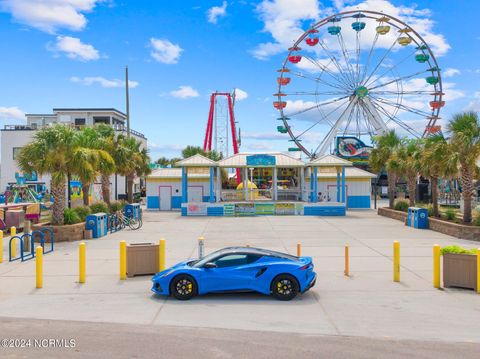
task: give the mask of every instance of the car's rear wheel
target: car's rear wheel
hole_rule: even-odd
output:
[[[197,285],[195,281],[191,276],[187,275],[178,275],[172,279],[170,287],[170,292],[176,299],[181,300],[187,300],[192,298],[196,295],[197,291]]]
[[[272,294],[275,298],[283,301],[287,301],[293,299],[298,294],[299,290],[299,286],[297,280],[292,276],[284,274],[286,275],[280,275],[275,278],[272,282],[271,290]]]

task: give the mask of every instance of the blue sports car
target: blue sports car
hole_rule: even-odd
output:
[[[314,266],[311,257],[299,257],[264,249],[245,247],[231,247],[216,251],[200,259],[184,261],[153,276],[153,292],[160,295],[171,295],[180,300],[187,300],[199,295],[216,292],[253,291],[273,296],[280,300],[291,300],[299,293],[305,292],[315,284],[316,274],[313,270]]]

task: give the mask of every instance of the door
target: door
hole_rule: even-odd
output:
[[[159,209],[162,210],[167,211],[171,210],[171,206],[172,200],[171,202],[172,192],[171,187],[167,186],[160,186],[159,189]]]
[[[189,186],[188,189],[188,202],[199,203],[203,202],[203,187],[201,186]]]
[[[225,291],[230,291],[252,289],[255,276],[259,270],[258,266],[254,264],[260,257],[259,255],[251,254],[236,253],[234,254],[227,254],[211,261],[218,266],[215,268],[204,268],[204,274],[202,284],[203,286],[202,291],[206,292]]]

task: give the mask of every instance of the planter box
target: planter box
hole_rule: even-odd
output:
[[[159,264],[159,245],[150,243],[138,243],[134,244],[129,244],[126,249],[127,261],[127,276],[132,277],[138,275],[152,275],[158,272]]]
[[[55,242],[77,241],[85,239],[84,238],[85,222],[75,224],[71,225],[55,226],[43,223],[39,225],[33,225],[32,230],[39,229],[43,227],[47,227],[52,229],[54,233]],[[45,236],[45,241],[49,242],[48,233]]]
[[[451,287],[468,288],[477,291],[477,255],[463,254],[446,253],[443,257],[443,273],[444,287]]]

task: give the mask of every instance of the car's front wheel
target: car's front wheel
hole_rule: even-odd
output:
[[[187,275],[178,275],[172,279],[170,287],[170,292],[176,299],[181,300],[187,300],[192,298],[196,295],[197,291],[197,285],[195,281],[191,276]]]
[[[297,280],[293,276],[287,275],[278,275],[272,282],[271,290],[272,294],[275,298],[283,301],[287,301],[293,299],[297,295],[299,290],[299,286]]]

